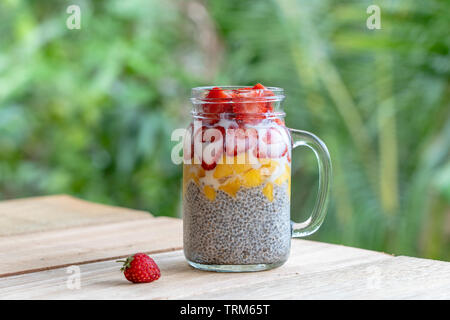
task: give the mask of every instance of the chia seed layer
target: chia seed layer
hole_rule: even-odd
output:
[[[261,191],[262,186],[251,188],[241,188],[235,198],[220,190],[216,190],[216,196],[213,202],[207,199],[202,191],[194,182],[190,181],[185,189],[183,209],[184,247],[184,252],[187,259],[193,262],[204,264],[233,265],[260,264],[271,264],[287,260],[289,254],[291,234],[290,215],[290,204],[286,182],[281,186],[274,186],[273,192],[274,198],[271,203]]]

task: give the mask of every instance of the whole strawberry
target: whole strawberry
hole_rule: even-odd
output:
[[[124,272],[126,279],[134,283],[146,283],[154,281],[160,278],[160,270],[154,260],[147,255],[143,253],[137,253],[132,256],[130,256],[125,260],[120,260],[117,262],[124,262],[123,266],[120,270]]]

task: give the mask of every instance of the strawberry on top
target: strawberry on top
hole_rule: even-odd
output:
[[[202,158],[200,162],[204,170],[213,170],[216,166],[219,159],[225,154],[232,157],[243,153],[250,152],[260,158],[277,158],[282,157],[287,153],[288,147],[286,140],[280,141],[281,136],[276,127],[284,127],[284,121],[277,117],[268,117],[274,110],[272,103],[275,94],[258,82],[255,86],[235,89],[223,89],[217,86],[210,89],[202,100],[202,110],[200,114],[203,125],[197,132],[190,131],[191,137],[191,146],[185,145],[185,159],[193,159],[195,154]],[[206,137],[209,129],[218,129],[223,135],[223,139],[216,139],[214,135]],[[226,124],[224,129],[220,118],[228,119],[231,123]],[[267,120],[261,128],[251,128],[260,124],[262,120]],[[273,130],[262,129],[262,127],[267,127]]]

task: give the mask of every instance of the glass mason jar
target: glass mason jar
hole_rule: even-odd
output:
[[[280,106],[285,96],[282,88],[270,87],[266,88],[259,84],[252,88],[236,87],[200,87],[192,89],[193,119],[184,138],[183,153],[183,231],[185,257],[191,266],[203,270],[237,272],[266,270],[282,265],[289,257],[291,237],[303,237],[314,233],[321,225],[325,216],[331,176],[331,162],[327,148],[321,140],[309,132],[287,128],[284,123],[285,114]],[[306,146],[313,150],[319,163],[319,189],[317,201],[310,217],[304,223],[292,223],[290,217],[291,175],[291,150],[299,146]]]

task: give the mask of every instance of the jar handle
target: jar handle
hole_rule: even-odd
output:
[[[332,171],[330,155],[326,146],[319,138],[310,132],[288,128],[292,138],[292,150],[300,146],[305,146],[311,149],[314,153],[317,159],[319,167],[319,179],[318,196],[311,215],[306,221],[299,223],[293,223],[292,232],[292,238],[304,237],[312,234],[318,230],[325,219],[328,202],[328,198],[330,191],[330,187]]]

